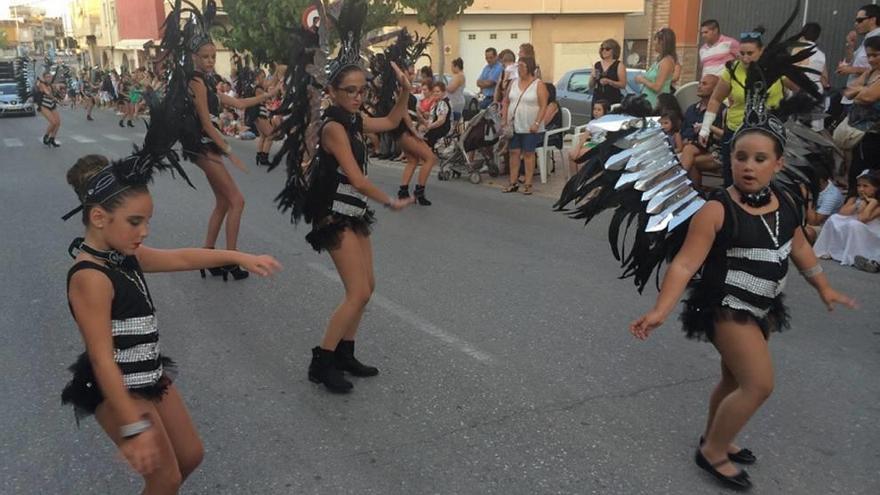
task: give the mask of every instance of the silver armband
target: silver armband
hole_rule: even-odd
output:
[[[132,438],[151,428],[152,424],[150,420],[145,418],[139,421],[121,426],[119,432],[121,438],[126,439]]]
[[[803,277],[808,279],[816,276],[824,272],[822,265],[817,263],[816,265],[811,268],[804,270],[800,272]]]

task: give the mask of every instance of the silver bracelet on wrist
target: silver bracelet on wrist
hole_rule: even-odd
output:
[[[817,263],[814,267],[804,270],[800,272],[803,277],[808,279],[816,276],[824,272],[822,265]]]
[[[132,438],[151,428],[152,424],[150,420],[145,418],[139,421],[121,426],[119,432],[121,438],[126,439]]]

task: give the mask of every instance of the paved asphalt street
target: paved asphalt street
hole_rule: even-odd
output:
[[[626,331],[629,322],[653,305],[654,289],[639,297],[629,281],[621,281],[606,242],[607,217],[586,228],[550,210],[551,199],[507,194],[463,181],[429,183],[433,207],[414,207],[397,214],[380,209],[373,238],[378,286],[360,331],[359,356],[382,369],[378,378],[357,380],[353,394],[334,397],[305,379],[310,354],[342,292],[328,255],[316,254],[270,201],[283,185],[283,170],[252,169],[250,174],[233,173],[247,199],[240,248],[276,256],[286,269],[273,278],[224,283],[189,273],[151,275],[148,279],[157,306],[164,351],[179,362],[178,384],[206,445],[204,464],[184,485],[183,494],[699,494],[724,492],[693,464],[693,453],[703,426],[708,395],[719,374],[717,354],[710,345],[686,340],[673,319],[643,344]],[[119,128],[111,112],[96,111],[97,122],[86,122],[81,111],[62,110],[61,149],[47,149],[39,142],[46,122],[41,118],[0,119],[0,262],[0,336],[0,494],[134,494],[141,486],[91,417],[77,428],[72,411],[60,405],[60,392],[82,344],[64,298],[68,243],[83,230],[76,218],[64,224],[59,217],[77,203],[64,174],[77,157],[91,152],[122,156],[145,131]],[[771,339],[776,371],[776,391],[738,439],[760,458],[750,470],[757,494],[880,494],[880,310],[877,305],[880,277],[825,261],[823,265],[837,288],[859,298],[862,309],[828,314],[811,288],[794,271],[787,290],[794,328]],[[155,210],[149,244],[158,247],[201,246],[212,199],[203,173],[187,164],[198,190],[163,175],[153,187]],[[370,177],[387,191],[395,191],[400,169],[376,163]],[[234,148],[248,163],[253,160],[253,142],[234,142]]]

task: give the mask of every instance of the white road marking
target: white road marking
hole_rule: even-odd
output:
[[[121,136],[114,134],[106,134],[102,136],[113,141],[131,141],[131,139],[126,137]]]
[[[467,355],[483,363],[489,363],[493,360],[490,355],[477,349],[471,344],[431,323],[399,304],[386,297],[374,292],[370,300],[374,304],[384,309],[420,331],[456,348]],[[307,263],[309,267],[335,282],[340,280],[336,271],[318,263]]]
[[[5,146],[8,147],[22,147],[24,143],[19,139],[17,138],[4,138],[3,141]]]
[[[79,143],[92,143],[96,142],[95,139],[80,135],[70,135],[70,138]]]

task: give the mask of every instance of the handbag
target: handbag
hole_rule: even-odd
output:
[[[508,122],[504,129],[503,135],[507,138],[512,138],[514,133],[514,128],[515,114],[519,104],[526,91],[539,79],[535,78],[532,83],[529,84],[526,89],[522,91],[511,113],[508,113]]]
[[[850,150],[857,146],[865,136],[866,132],[851,126],[849,123],[849,116],[847,116],[838,124],[833,133],[832,138],[835,145],[842,150]]]

